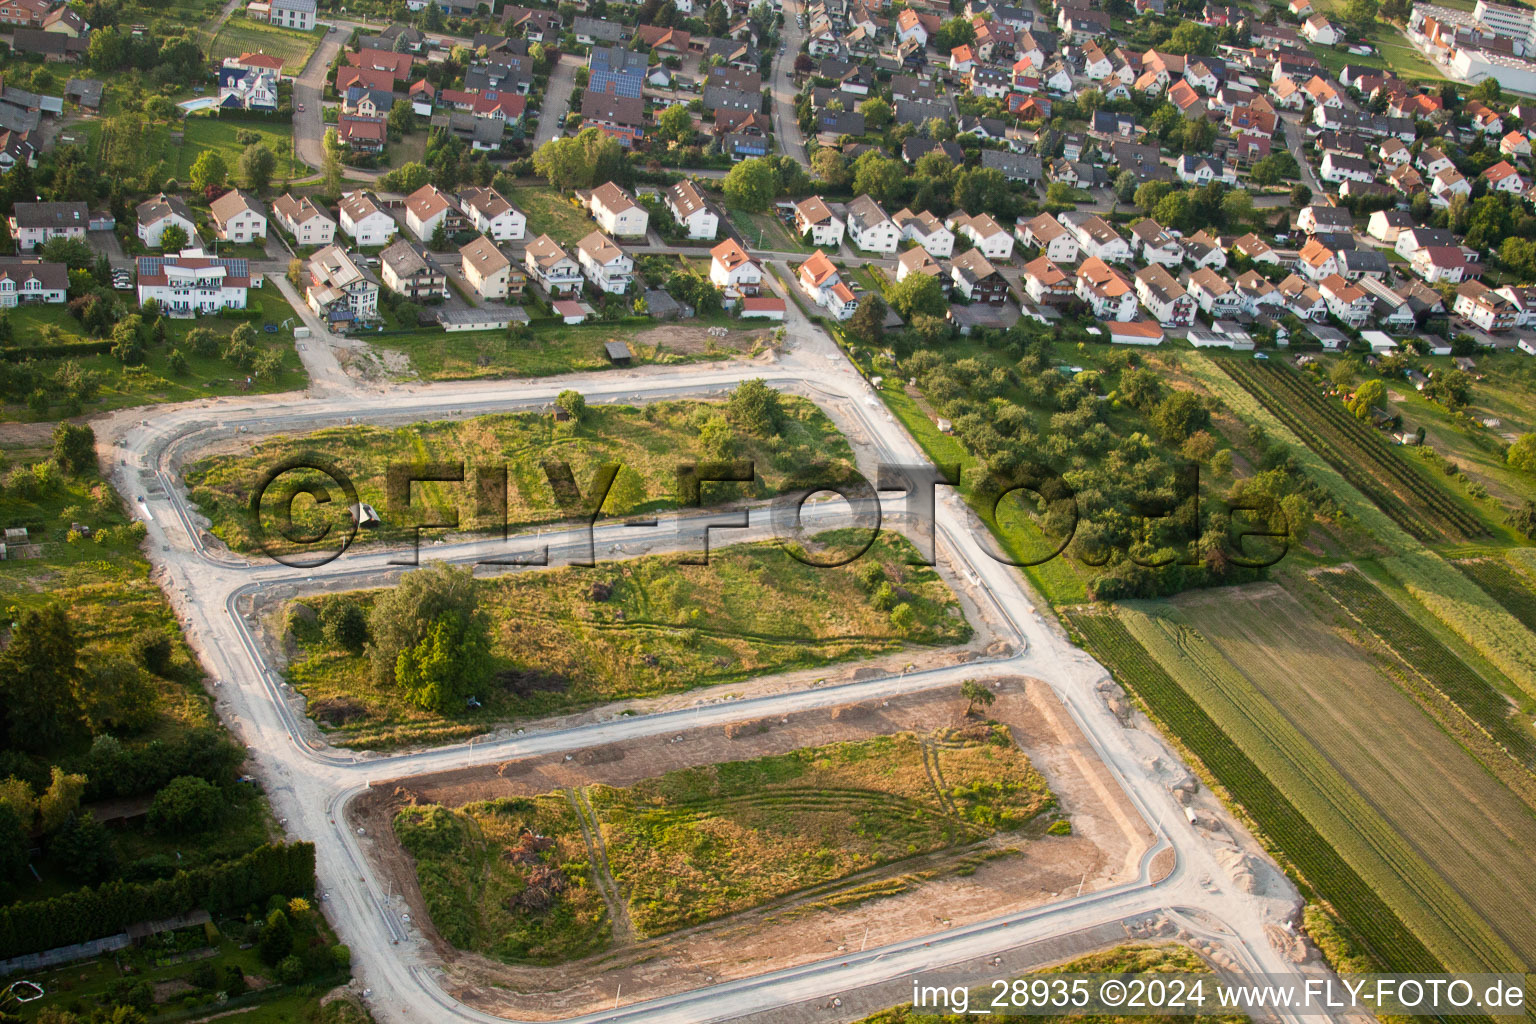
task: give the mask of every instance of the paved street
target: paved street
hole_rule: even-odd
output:
[[[239,612],[243,598],[261,587],[373,576],[388,569],[389,551],[355,551],[320,569],[294,569],[210,549],[171,469],[187,453],[237,433],[297,432],[345,422],[390,423],[544,407],[565,387],[578,387],[590,402],[644,403],[683,396],[719,395],[749,376],[814,399],[850,439],[866,473],[876,461],[925,463],[924,455],[828,338],[789,301],[785,352],[772,364],[737,362],[658,367],[534,380],[367,386],[343,373],[332,343],[311,315],[299,314],[315,334],[299,351],[313,382],[308,394],[249,396],[158,407],[152,420],[130,409],[97,420],[98,444],[113,457],[115,483],[147,520],[150,555],[195,647],[219,685],[220,711],[257,762],[277,815],[286,819],[289,834],[315,841],[326,905],[380,1021],[496,1021],[447,997],[416,928],[401,918],[346,824],[345,807],[373,779],[412,775],[864,699],[1009,674],[1035,676],[1050,685],[1158,840],[1129,883],[1087,892],[1018,914],[774,973],[707,986],[689,993],[628,1003],[590,1018],[660,1023],[722,1019],[896,979],[927,968],[1006,950],[1036,938],[1153,914],[1174,919],[1190,938],[1204,938],[1242,969],[1276,973],[1294,971],[1265,933],[1294,914],[1299,898],[1274,868],[1270,896],[1250,895],[1220,866],[1207,833],[1189,821],[1168,788],[1179,759],[1150,728],[1126,728],[1105,704],[1103,669],[1068,642],[1013,569],[987,555],[983,530],[957,495],[941,489],[937,525],[940,568],[950,579],[967,580],[987,595],[986,626],[1008,641],[1003,654],[966,664],[724,703],[703,689],[692,706],[663,714],[598,715],[594,725],[542,730],[373,759],[317,744]],[[657,531],[608,523],[597,530],[598,557],[622,557],[694,543],[674,526]],[[471,562],[484,553],[475,544],[435,546],[432,557]],[[510,542],[568,547],[573,538],[555,531]],[[1151,869],[1156,851],[1173,850],[1177,864],[1166,879]],[[1206,795],[1200,813],[1230,823],[1218,802]],[[807,509],[814,522],[837,516],[837,507]],[[299,308],[286,280],[276,286]]]
[[[558,63],[551,71],[545,96],[540,112],[540,118],[533,142],[534,149],[559,136],[574,92],[576,69],[582,65],[581,59],[573,54],[562,54]]]

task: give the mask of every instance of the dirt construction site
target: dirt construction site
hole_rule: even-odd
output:
[[[994,836],[984,844],[997,856],[981,858],[953,848],[896,862],[693,927],[642,940],[615,933],[614,945],[602,954],[550,967],[514,966],[453,948],[433,930],[411,858],[395,838],[392,822],[399,809],[412,804],[458,805],[599,784],[622,787],[678,769],[756,758],[809,747],[905,732],[925,733],[966,724],[967,703],[953,686],[895,697],[713,727],[391,781],[376,781],[347,807],[348,825],[363,835],[362,848],[380,877],[403,895],[405,913],[422,926],[425,958],[445,972],[445,988],[458,999],[491,1013],[523,1020],[557,1019],[745,977],[858,951],[1086,893],[1135,878],[1153,837],[1048,686],[1031,678],[1007,675],[986,682],[998,697],[987,715],[1003,724],[1046,781],[1073,830],[1066,836],[1045,834],[1043,826]],[[895,896],[838,901],[838,895],[882,879],[899,879]]]

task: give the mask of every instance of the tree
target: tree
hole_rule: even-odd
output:
[[[937,277],[920,273],[909,273],[904,279],[893,284],[888,292],[891,305],[903,319],[910,323],[915,315],[920,314],[942,317],[947,311],[948,306],[942,285]]]
[[[150,716],[155,690],[142,669],[127,657],[108,653],[92,656],[82,668],[82,683],[75,694],[91,732],[98,735],[114,729],[132,730],[144,724]]]
[[[0,655],[0,702],[12,746],[34,752],[51,749],[78,729],[80,716],[74,695],[79,678],[78,646],[67,617],[59,605],[52,604],[22,612],[12,632],[11,641]]]
[[[1378,0],[1348,0],[1343,9],[1343,18],[1349,28],[1353,29],[1356,34],[1363,36],[1373,28],[1377,20],[1378,10]]]
[[[264,143],[258,142],[246,147],[241,155],[239,163],[240,172],[248,188],[257,192],[264,192],[269,186],[276,168],[276,156]]]
[[[429,245],[432,250],[438,252],[445,252],[450,248],[450,244],[446,224],[446,217],[439,219],[432,232]]]
[[[857,194],[867,194],[879,202],[885,202],[893,198],[904,184],[908,172],[906,166],[898,159],[883,156],[875,149],[860,155],[854,163],[852,189]]]
[[[916,314],[910,321],[912,329],[925,344],[934,345],[948,338],[951,330],[950,325],[942,316],[923,314]]]
[[[776,436],[779,432],[782,415],[782,404],[779,394],[762,380],[755,378],[741,382],[733,391],[727,402],[727,410],[736,424],[749,433],[759,437]]]
[[[78,808],[87,783],[86,775],[67,773],[57,765],[50,769],[50,784],[38,799],[38,816],[41,829],[46,834],[54,833],[65,825]]]
[[[1368,420],[1371,416],[1371,411],[1383,402],[1386,396],[1386,390],[1384,385],[1380,380],[1372,379],[1361,384],[1348,404],[1350,411],[1360,420]]]
[[[396,681],[408,701],[424,708],[440,712],[456,707],[473,695],[490,675],[490,646],[488,632],[482,622],[461,612],[451,612],[437,617],[430,622],[422,639],[399,654],[396,665]]]
[[[29,843],[24,823],[11,807],[0,803],[0,892],[4,892],[24,874],[28,860]]]
[[[1003,174],[995,168],[978,168],[959,172],[955,177],[954,203],[971,214],[978,214],[985,212],[1005,217],[1012,211],[1013,195],[1010,186]]]
[[[1456,368],[1446,371],[1437,371],[1423,390],[1426,396],[1450,409],[1460,409],[1470,402],[1472,390],[1472,377],[1464,371]]]
[[[195,191],[204,192],[211,187],[220,187],[226,184],[228,176],[228,169],[226,163],[216,150],[209,149],[203,151],[193,163],[190,174],[191,183]]]
[[[163,678],[169,678],[173,663],[174,645],[165,630],[151,627],[142,630],[134,637],[131,646],[136,661],[143,667],[154,674]]]
[[[971,716],[978,707],[989,708],[996,702],[996,693],[978,681],[968,680],[961,684],[961,696],[967,701],[966,716]]]
[[[117,858],[110,831],[88,811],[83,814],[75,815],[53,836],[48,845],[49,860],[61,867],[68,875],[85,884],[96,884],[108,878],[115,870]]]
[[[1356,378],[1356,364],[1349,359],[1342,359],[1335,363],[1330,372],[1330,380],[1335,387],[1341,390],[1347,390],[1352,386]]]
[[[263,963],[274,966],[293,954],[295,944],[292,926],[286,914],[280,909],[275,909],[268,917],[262,929],[258,944],[258,953]]]
[[[1215,38],[1208,28],[1192,21],[1183,21],[1174,28],[1167,41],[1166,46],[1171,52],[1186,55],[1211,55],[1214,51]]]
[[[1172,443],[1181,444],[1195,431],[1210,426],[1210,414],[1203,402],[1194,393],[1187,391],[1176,391],[1162,400],[1154,410],[1151,417],[1152,423],[1164,439]]]
[[[894,113],[893,109],[888,101],[880,97],[871,97],[858,105],[858,112],[864,116],[866,128],[871,131],[880,131],[893,120]]]
[[[579,392],[572,389],[567,389],[560,392],[556,399],[556,404],[570,415],[571,419],[578,422],[582,420],[586,407],[584,396]]]
[[[186,342],[192,353],[200,358],[214,358],[219,354],[220,342],[219,335],[207,327],[193,327],[186,336]]]
[[[55,426],[52,435],[54,460],[65,473],[76,477],[96,465],[94,430],[87,424],[74,424],[62,422]]]
[[[841,152],[832,147],[824,147],[817,150],[811,159],[812,171],[821,182],[831,188],[838,189],[845,187],[851,182],[851,173]]]
[[[1228,192],[1222,199],[1221,206],[1223,220],[1229,225],[1235,226],[1248,223],[1252,220],[1254,213],[1254,206],[1252,196],[1246,190],[1239,189]]]
[[[217,787],[203,778],[195,776],[178,776],[157,792],[151,804],[148,815],[149,822],[156,830],[185,835],[201,833],[212,827],[223,813],[224,803],[223,795]]]
[[[375,603],[369,617],[370,646],[368,650],[374,679],[381,686],[397,684],[396,664],[403,652],[417,648],[427,636],[429,628],[440,619],[456,617],[489,632],[480,614],[477,588],[470,571],[437,562],[405,575],[395,587],[385,592]]]
[[[162,230],[160,241],[160,248],[165,252],[179,252],[188,246],[190,239],[185,229],[178,225],[169,225]]]
[[[556,187],[565,190],[587,187],[620,177],[625,165],[625,159],[622,149],[616,140],[595,128],[586,128],[573,137],[552,139],[534,153],[534,170]]]
[[[694,134],[693,116],[687,106],[682,104],[669,106],[657,116],[657,127],[660,137],[674,141],[679,145],[685,145],[692,141]]]
[[[1515,441],[1511,443],[1506,454],[1506,462],[1510,467],[1523,472],[1536,473],[1536,434],[1521,434]]]
[[[367,616],[357,604],[349,600],[335,599],[324,605],[319,616],[325,640],[333,646],[353,654],[362,653],[368,639],[368,627]]]
[[[322,195],[333,201],[340,197],[342,191],[344,170],[341,162],[337,154],[327,149],[324,159],[321,191]]]
[[[1293,187],[1290,198],[1292,207],[1300,208],[1305,206],[1310,203],[1313,195],[1312,190],[1306,184],[1302,183]]]
[[[779,193],[780,179],[775,162],[766,158],[750,158],[734,165],[723,181],[723,192],[731,204],[749,212],[765,212]]]
[[[884,333],[883,321],[886,313],[886,303],[877,295],[870,295],[861,303],[848,323],[848,334],[855,339],[869,345],[876,345],[882,340]]]
[[[398,102],[392,105],[387,120],[387,128],[389,132],[401,136],[408,134],[413,130],[415,123],[412,103]]]

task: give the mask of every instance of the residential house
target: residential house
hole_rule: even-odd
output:
[[[316,23],[317,5],[316,0],[268,0],[269,4],[268,22],[273,25],[305,32],[313,31]]]
[[[1094,214],[1077,211],[1068,211],[1059,215],[1057,219],[1076,240],[1082,253],[1106,263],[1125,263],[1130,261],[1133,255],[1130,245],[1101,218]]]
[[[1195,301],[1170,273],[1161,266],[1151,265],[1140,270],[1135,274],[1136,296],[1154,320],[1164,327],[1186,327],[1194,321]]]
[[[797,269],[797,281],[803,292],[819,305],[825,308],[836,320],[847,320],[857,311],[858,301],[851,289],[842,279],[836,268],[824,252],[819,249]]]
[[[972,302],[1000,305],[1007,302],[1009,289],[1006,279],[990,263],[980,248],[972,248],[954,257],[951,263],[951,281],[960,294]]]
[[[1484,331],[1492,333],[1513,329],[1518,319],[1519,312],[1509,298],[1476,281],[1467,281],[1458,286],[1452,309],[1455,314],[1464,318]]]
[[[812,196],[795,205],[795,226],[797,234],[802,237],[809,235],[810,245],[836,248],[841,245],[845,229],[845,221],[834,213],[821,196]]]
[[[1410,265],[1414,273],[1429,284],[1448,283],[1454,284],[1463,281],[1468,275],[1469,262],[1461,246],[1455,245],[1427,245],[1415,249],[1410,257]]]
[[[1037,304],[1054,305],[1069,301],[1075,296],[1074,283],[1054,261],[1044,254],[1024,265],[1023,278],[1026,294]]]
[[[523,240],[526,233],[526,215],[514,206],[494,188],[467,186],[460,191],[459,199],[472,227],[496,242]]]
[[[332,325],[348,324],[377,317],[379,285],[367,270],[358,266],[348,254],[338,246],[332,245],[319,250],[307,263],[308,280],[306,290],[306,301],[312,311]]]
[[[1230,282],[1211,269],[1203,268],[1192,273],[1189,278],[1187,288],[1199,308],[1214,319],[1233,316],[1241,312],[1242,300]]]
[[[525,267],[530,277],[539,283],[549,295],[575,294],[581,289],[582,268],[560,245],[547,235],[540,235],[528,244],[525,250]]]
[[[718,217],[713,207],[707,202],[703,193],[692,180],[684,180],[671,186],[666,193],[666,204],[675,221],[683,228],[687,238],[697,240],[713,240],[718,232]]]
[[[1143,261],[1167,267],[1178,267],[1184,260],[1184,251],[1180,241],[1171,234],[1156,221],[1150,218],[1145,218],[1132,225],[1130,229],[1133,239],[1133,243],[1139,247],[1139,254]]]
[[[1197,269],[1225,270],[1227,263],[1227,254],[1219,239],[1202,230],[1179,241],[1184,259]]]
[[[1354,249],[1352,250],[1341,250],[1335,254],[1338,275],[1348,281],[1355,282],[1366,277],[1381,279],[1386,277],[1389,271],[1389,262],[1383,254],[1374,249]]]
[[[593,127],[614,138],[625,148],[631,148],[644,137],[644,102],[639,96],[631,97],[596,91],[589,87],[583,94],[581,106],[582,128]]]
[[[8,220],[11,237],[21,252],[29,252],[54,238],[70,238],[85,240],[90,218],[86,204],[82,202],[15,202]]]
[[[988,214],[984,213],[973,216],[957,211],[944,222],[956,235],[966,237],[990,260],[1005,261],[1011,258],[1013,246],[1013,236]]]
[[[343,194],[339,206],[341,230],[359,247],[386,246],[398,230],[396,221],[379,207],[369,193],[357,191]]]
[[[891,218],[901,233],[901,241],[915,241],[930,256],[937,259],[950,257],[953,253],[955,237],[939,218],[927,211],[916,213],[909,209],[904,209]]]
[[[896,276],[898,282],[915,273],[940,279],[942,284],[943,269],[927,250],[917,246],[902,253],[898,258]]]
[[[633,282],[634,261],[610,238],[601,231],[593,231],[578,243],[578,259],[581,269],[589,281],[600,290],[608,294],[623,294]]]
[[[1367,227],[1367,234],[1371,237],[1393,245],[1403,229],[1412,227],[1413,221],[1411,214],[1407,211],[1393,209],[1375,211],[1370,216]]]
[[[759,295],[763,278],[763,267],[759,262],[750,257],[734,239],[727,239],[711,249],[710,281],[729,299]]]
[[[509,296],[512,268],[511,262],[490,239],[482,234],[460,248],[462,271],[467,282],[482,299],[490,301],[504,301]]]
[[[1047,212],[1031,217],[1020,217],[1016,222],[1014,230],[1015,237],[1021,244],[1039,249],[1053,263],[1075,263],[1079,256],[1079,246],[1075,237]]]
[[[440,225],[446,231],[450,230],[450,218],[462,217],[457,199],[431,184],[426,184],[409,196],[405,202],[407,228],[422,242],[430,241]]]
[[[643,238],[648,230],[649,212],[626,191],[612,182],[608,182],[592,191],[587,201],[588,208],[601,230],[611,236],[622,238]]]
[[[136,259],[136,288],[140,305],[153,298],[162,310],[174,314],[215,313],[222,309],[245,309],[251,278],[248,262],[242,258],[206,257],[166,256],[141,256]]]
[[[1341,30],[1325,16],[1321,14],[1314,14],[1304,21],[1301,28],[1302,34],[1311,42],[1318,45],[1331,46],[1337,44],[1342,38]]]
[[[1231,251],[1244,257],[1251,263],[1258,266],[1271,266],[1278,267],[1281,263],[1280,255],[1270,245],[1256,234],[1249,233],[1237,238],[1232,244]]]
[[[1372,312],[1373,301],[1364,290],[1348,282],[1340,274],[1332,274],[1318,283],[1318,289],[1332,315],[1347,326],[1358,329],[1366,324]]]
[[[846,228],[849,240],[858,248],[867,251],[885,253],[895,253],[900,243],[901,231],[875,200],[865,194],[856,198],[847,205],[847,217]]]
[[[1297,225],[1301,230],[1309,234],[1352,231],[1354,223],[1353,215],[1348,209],[1341,207],[1311,205],[1303,208],[1298,214]]]
[[[392,291],[414,301],[446,298],[449,294],[447,275],[432,255],[422,247],[405,239],[400,239],[384,249],[380,254],[380,275],[383,285]]]
[[[281,227],[289,233],[300,247],[329,245],[333,242],[337,223],[308,196],[297,199],[286,193],[272,203],[273,217]]]
[[[1100,320],[1127,321],[1135,317],[1137,298],[1134,287],[1119,271],[1097,256],[1088,256],[1077,269],[1075,294],[1089,306],[1094,316]]]
[[[14,257],[0,257],[0,307],[8,308],[33,304],[61,304],[67,301],[69,284],[67,264]]]
[[[1489,192],[1505,192],[1523,196],[1529,186],[1516,169],[1505,159],[1483,170],[1481,176],[1488,184]]]
[[[163,234],[170,227],[180,227],[189,242],[197,237],[196,225],[191,210],[180,198],[162,193],[138,205],[136,209],[137,223],[137,235],[147,248],[161,248]]]
[[[1285,301],[1285,308],[1292,314],[1303,320],[1319,322],[1325,319],[1328,313],[1327,305],[1321,294],[1315,286],[1296,274],[1291,274],[1281,282],[1278,288]]]

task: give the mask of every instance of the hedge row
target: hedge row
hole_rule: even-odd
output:
[[[112,881],[95,888],[84,888],[52,898],[0,908],[0,958],[7,958],[83,942],[115,934],[135,923],[177,916],[201,908],[215,915],[239,910],[254,904],[263,904],[273,896],[309,895],[314,889],[315,852],[311,842],[265,845],[236,860],[176,873],[175,877],[144,883]]]
[[[0,350],[0,358],[13,363],[31,359],[65,358],[80,356],[89,356],[109,353],[113,345],[112,341],[93,341],[17,347],[8,347]]]

